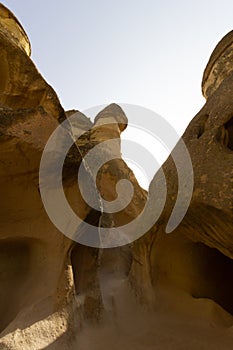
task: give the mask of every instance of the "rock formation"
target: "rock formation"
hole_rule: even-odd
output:
[[[76,113],[75,133],[81,130],[82,135],[69,150],[64,163],[63,176],[64,191],[69,204],[82,220],[95,226],[97,231],[103,227],[119,227],[138,217],[144,208],[148,195],[138,184],[133,173],[121,158],[120,149],[120,136],[127,124],[126,115],[120,107],[113,104],[100,112],[93,123],[79,111],[69,111],[65,113],[54,91],[40,75],[30,58],[30,43],[21,25],[9,10],[0,4],[0,145],[1,157],[0,180],[1,202],[0,261],[0,350],[46,350],[150,349],[231,349],[233,341],[233,222],[233,118],[233,62],[233,33],[229,33],[217,46],[209,61],[203,77],[203,93],[207,99],[206,104],[189,125],[183,137],[192,159],[194,174],[194,189],[191,202],[185,218],[172,234],[165,234],[165,227],[177,196],[178,180],[174,163],[171,156],[162,167],[167,181],[168,196],[162,215],[150,231],[134,242],[117,248],[100,249],[79,244],[62,234],[49,219],[42,202],[39,187],[39,168],[43,150],[51,134],[67,118]],[[114,155],[114,159],[104,165],[98,173],[97,182],[93,183],[92,175],[85,167],[87,183],[100,206],[94,210],[85,202],[77,185],[77,172],[83,159],[95,146],[115,138],[115,147],[104,148],[103,152]],[[133,187],[133,199],[123,210],[109,214],[103,213],[100,197],[112,202],[116,197],[116,184],[122,179],[129,179]],[[158,184],[158,173],[150,185],[148,196],[152,196]],[[75,232],[79,235],[88,235],[85,225],[81,223]],[[54,210],[59,210],[59,204]]]

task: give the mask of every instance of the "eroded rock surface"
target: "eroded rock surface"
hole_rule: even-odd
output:
[[[147,200],[147,194],[138,184],[133,173],[121,158],[120,135],[127,125],[127,117],[119,106],[112,104],[98,114],[93,124],[84,114],[74,110],[65,113],[54,91],[40,75],[30,58],[30,44],[22,27],[10,11],[1,4],[0,9],[0,150],[1,154],[0,185],[1,200],[0,213],[0,348],[8,350],[46,350],[151,349],[231,349],[233,341],[233,222],[233,108],[232,99],[233,93],[232,32],[217,46],[207,66],[203,80],[203,91],[208,100],[203,108],[191,122],[183,137],[191,156],[194,174],[194,189],[190,206],[184,219],[173,233],[165,234],[165,227],[177,197],[178,183],[175,166],[170,156],[163,167],[167,182],[168,195],[166,205],[160,218],[147,234],[134,242],[118,248],[102,249],[82,245],[65,236],[53,225],[44,209],[39,189],[39,169],[42,152],[50,136],[62,121],[76,113],[76,123],[72,131],[74,137],[80,130],[83,134],[70,149],[65,160],[63,172],[63,185],[67,200],[78,216],[95,227],[97,236],[101,227],[119,227],[130,222],[140,215]],[[115,157],[99,170],[96,183],[86,164],[86,180],[99,206],[96,210],[86,204],[77,185],[77,172],[83,159],[95,146],[113,139],[117,141],[103,148],[101,152]],[[123,210],[109,214],[103,211],[103,199],[111,201],[116,198],[116,184],[122,179],[129,179],[133,186],[133,199]],[[149,188],[149,196],[159,186],[156,174]],[[76,232],[77,236],[88,234],[85,224],[81,223]]]

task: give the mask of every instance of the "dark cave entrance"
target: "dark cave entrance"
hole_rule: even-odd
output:
[[[212,300],[233,316],[233,260],[222,253],[218,249],[212,248],[203,243],[193,241],[184,234],[183,230],[177,230],[177,232],[167,235],[161,232],[155,242],[151,252],[151,268],[152,284],[156,290],[157,285],[163,285],[182,290],[195,298],[204,298]],[[187,233],[190,235],[190,231]]]
[[[205,245],[200,243],[196,243],[200,255],[201,261],[200,269],[202,283],[193,294],[194,297],[201,298],[208,298],[213,300],[222,307],[228,312],[233,315],[233,260],[223,254],[219,250],[212,248],[210,248]]]
[[[227,147],[232,150],[233,150],[233,118],[231,118],[225,125],[225,127],[227,135]]]

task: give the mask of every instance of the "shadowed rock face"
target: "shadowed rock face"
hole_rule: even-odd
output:
[[[190,206],[182,222],[172,234],[165,234],[166,224],[176,200],[178,184],[175,166],[170,156],[163,167],[167,182],[168,195],[166,205],[160,219],[150,231],[137,241],[122,247],[107,249],[92,248],[74,242],[60,232],[50,221],[44,209],[39,190],[39,168],[42,152],[50,135],[64,119],[76,113],[76,123],[72,131],[74,135],[82,130],[83,134],[70,149],[65,160],[63,172],[64,192],[70,205],[80,218],[96,227],[96,233],[102,227],[119,227],[135,219],[143,211],[148,195],[138,184],[133,173],[121,158],[120,135],[127,125],[127,117],[119,106],[112,104],[98,114],[93,124],[83,113],[75,111],[64,112],[54,91],[43,79],[30,59],[30,43],[21,25],[9,10],[0,4],[0,150],[1,154],[0,181],[1,204],[0,209],[0,348],[10,350],[56,349],[60,350],[145,349],[230,349],[232,345],[233,309],[233,144],[233,97],[232,31],[217,46],[206,68],[203,79],[203,92],[207,99],[205,106],[190,123],[183,137],[192,159],[194,175],[194,189]],[[99,170],[96,181],[86,166],[86,180],[99,206],[96,210],[86,204],[77,185],[77,172],[84,157],[96,146],[113,138],[117,140],[114,147],[107,146],[101,151],[116,156]],[[111,214],[103,213],[102,199],[113,201],[116,197],[116,183],[123,178],[129,179],[133,186],[133,199],[122,211]],[[158,184],[158,175],[154,176],[149,189],[149,196]],[[82,222],[76,231],[80,235],[88,235],[86,227]]]

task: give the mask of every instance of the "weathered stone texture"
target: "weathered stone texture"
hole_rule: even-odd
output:
[[[0,197],[0,350],[61,350],[136,349],[205,349],[228,350],[232,348],[233,312],[233,113],[233,37],[231,32],[217,45],[204,73],[202,89],[207,100],[205,105],[189,125],[183,137],[191,156],[194,174],[194,189],[190,206],[184,219],[172,234],[165,234],[166,225],[177,196],[178,182],[175,165],[170,156],[163,166],[168,192],[166,205],[158,222],[140,239],[123,247],[103,250],[84,246],[74,242],[60,232],[50,221],[42,203],[39,188],[39,169],[41,156],[47,140],[60,123],[73,114],[77,112],[77,124],[72,132],[85,132],[70,150],[65,161],[63,175],[65,194],[74,211],[84,220],[97,227],[118,227],[135,219],[142,211],[147,199],[147,193],[140,187],[131,170],[121,158],[120,135],[127,125],[127,117],[120,107],[113,104],[100,112],[93,123],[80,112],[73,110],[65,113],[54,91],[41,76],[30,58],[30,43],[21,25],[9,10],[0,4]],[[117,140],[114,148],[106,147],[103,151],[118,157],[100,168],[95,186],[87,168],[87,180],[95,196],[101,196],[108,201],[116,198],[116,183],[123,178],[130,180],[134,189],[133,199],[123,211],[107,215],[100,210],[94,210],[85,203],[77,186],[77,171],[83,158],[95,146],[113,138]],[[158,184],[157,174],[149,187],[150,196]]]

